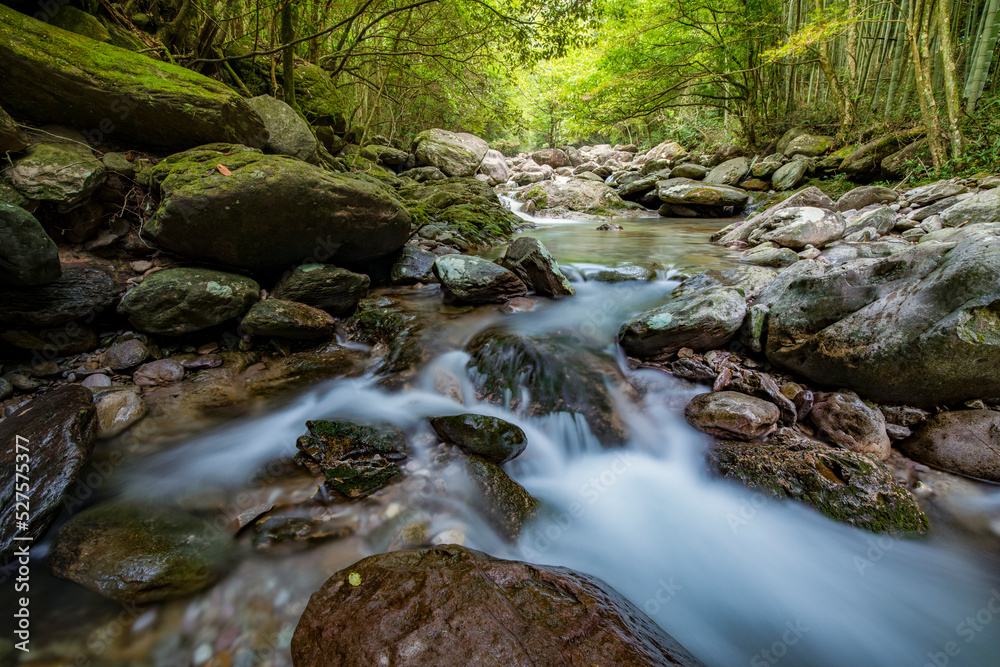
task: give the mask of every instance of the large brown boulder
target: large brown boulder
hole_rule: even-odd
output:
[[[5,472],[0,488],[0,567],[11,560],[18,544],[14,536],[40,538],[57,517],[62,507],[65,495],[90,457],[97,435],[94,404],[90,389],[72,384],[48,393],[30,402],[0,424],[0,461]],[[27,508],[17,505],[24,498],[16,495],[26,490],[20,484],[28,484]]]
[[[292,660],[295,667],[324,667],[385,664],[436,667],[488,665],[519,667],[546,665],[626,665],[633,667],[660,665],[701,665],[699,661],[630,602],[597,578],[565,568],[501,560],[454,544],[430,549],[393,552],[369,557],[334,574],[311,598],[292,639]]]
[[[65,123],[80,127],[89,143],[98,144],[110,139],[120,143],[179,150],[215,141],[231,141],[259,147],[269,139],[265,125],[238,94],[220,82],[186,69],[68,32],[0,5],[0,71],[4,72],[0,101],[10,113],[41,123]]]

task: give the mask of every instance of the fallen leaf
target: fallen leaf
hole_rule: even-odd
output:
[[[221,164],[217,164],[216,167],[219,173],[225,176],[231,176],[232,172],[228,168]]]

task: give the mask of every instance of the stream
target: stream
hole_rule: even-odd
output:
[[[584,421],[564,413],[538,418],[477,400],[463,345],[485,327],[499,325],[529,335],[572,331],[578,344],[625,364],[614,338],[624,319],[657,303],[676,285],[675,274],[732,264],[730,253],[706,240],[728,220],[685,220],[642,216],[615,220],[626,228],[619,232],[595,231],[598,222],[536,219],[537,228],[525,231],[543,242],[577,279],[603,267],[644,262],[656,270],[657,281],[609,283],[576,280],[577,296],[557,301],[540,299],[534,311],[506,315],[490,305],[466,313],[443,309],[437,286],[385,290],[438,320],[434,356],[402,390],[387,391],[371,376],[324,382],[295,396],[128,462],[113,472],[94,497],[135,498],[233,517],[258,507],[315,494],[316,480],[289,463],[306,420],[325,418],[388,421],[404,429],[415,448],[404,478],[363,501],[326,503],[317,510],[345,531],[342,538],[259,550],[247,547],[231,573],[214,587],[191,598],[144,607],[120,605],[46,573],[41,561],[35,564],[33,649],[20,665],[290,666],[288,642],[307,599],[332,573],[365,556],[396,547],[398,526],[424,520],[432,542],[460,541],[496,556],[570,567],[600,577],[640,607],[707,665],[895,666],[1000,665],[1000,582],[994,525],[992,548],[936,530],[925,540],[878,536],[832,521],[807,506],[770,499],[707,473],[703,455],[708,439],[685,423],[679,409],[691,395],[706,390],[652,369],[628,372],[640,393],[612,390],[629,437],[624,448],[603,449]],[[425,417],[463,412],[497,415],[520,426],[529,437],[526,452],[504,468],[542,503],[543,510],[515,545],[506,542],[465,501],[465,480],[433,477],[430,464],[436,443]],[[974,499],[997,516],[1000,494],[990,490]]]

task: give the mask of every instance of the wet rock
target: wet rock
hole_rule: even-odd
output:
[[[775,268],[783,268],[797,262],[799,258],[795,251],[788,248],[778,247],[776,245],[765,243],[744,252],[740,255],[741,261],[759,266]]]
[[[536,239],[528,236],[521,236],[509,245],[504,256],[498,263],[505,268],[513,272],[532,290],[540,295],[555,296],[573,295],[575,291],[546,247]]]
[[[330,265],[316,264],[305,264],[297,267],[283,277],[270,293],[273,298],[297,302],[318,308],[336,316],[348,315],[353,312],[359,301],[366,296],[370,285],[370,280],[368,276]]]
[[[425,358],[424,351],[421,345],[421,336],[425,326],[416,316],[401,309],[396,302],[385,298],[368,298],[360,302],[357,311],[346,323],[352,339],[363,344],[383,347],[385,352],[376,373],[397,376],[413,368]]]
[[[115,142],[178,150],[214,141],[228,141],[258,146],[267,140],[266,128],[258,116],[249,109],[242,97],[224,84],[182,67],[160,61],[65,31],[0,5],[0,70],[7,73],[0,100],[8,110],[40,122],[71,123],[88,129],[88,141],[97,145],[113,134]]]
[[[413,141],[415,157],[423,164],[437,167],[448,176],[470,177],[475,174],[488,150],[488,146],[485,141],[474,135],[466,133],[455,133],[441,129],[436,128],[420,132]]]
[[[880,405],[879,408],[885,418],[887,424],[894,424],[902,426],[913,426],[926,420],[929,416],[927,412],[918,408],[910,406],[894,406]]]
[[[135,338],[112,345],[101,356],[100,361],[101,367],[108,367],[117,372],[136,367],[147,359],[150,355],[150,351],[144,343]]]
[[[708,168],[694,163],[685,163],[672,168],[670,175],[674,178],[685,178],[693,180],[700,180],[704,179],[708,172]]]
[[[477,455],[495,464],[503,464],[520,455],[526,447],[525,433],[517,426],[497,417],[474,414],[461,414],[452,416],[430,418],[430,424],[440,438],[445,441],[457,445],[464,451],[472,455]]]
[[[876,408],[868,406],[854,392],[821,393],[815,394],[815,402],[809,414],[810,419],[831,442],[855,452],[870,455],[880,460],[886,460],[890,453],[890,441],[886,433],[886,425],[882,413]]]
[[[98,438],[110,438],[122,432],[144,417],[149,412],[138,388],[107,393],[97,402],[96,410],[98,426]],[[108,377],[106,376],[89,376],[93,377]]]
[[[14,187],[27,198],[57,204],[60,210],[65,212],[82,203],[106,180],[107,170],[86,144],[63,142],[34,144],[21,156],[14,161],[13,165],[6,173]]]
[[[528,289],[517,275],[487,260],[475,256],[447,255],[436,259],[433,269],[434,273],[440,279],[446,299],[470,303],[502,303],[514,297],[526,294]]]
[[[191,358],[182,360],[183,367],[187,370],[199,370],[209,368],[217,368],[223,364],[223,360],[221,355],[212,353],[207,353]]]
[[[794,499],[811,505],[830,518],[877,533],[908,534],[924,534],[928,528],[928,520],[911,494],[894,479],[892,472],[886,465],[867,456],[848,451],[832,449],[800,438],[781,438],[773,435],[771,441],[764,443],[751,443],[728,441],[720,443],[710,457],[712,467],[724,476],[738,479],[750,487],[764,492],[774,497]]]
[[[522,191],[518,196],[522,201],[534,200],[539,209],[563,209],[597,215],[609,215],[615,211],[636,208],[635,204],[625,202],[612,187],[602,182],[574,179],[565,182],[549,181],[541,182]]]
[[[712,184],[734,186],[742,180],[749,172],[749,161],[743,157],[737,157],[726,161],[713,168],[704,178],[704,182]]]
[[[602,269],[593,273],[586,274],[586,280],[605,283],[617,283],[635,281],[650,281],[656,279],[656,272],[651,268],[646,266],[630,264]]]
[[[749,201],[749,194],[744,190],[726,185],[714,184],[682,178],[672,178],[658,183],[658,196],[666,204],[697,205],[741,208]]]
[[[140,386],[160,386],[180,382],[184,376],[184,368],[181,362],[172,358],[167,358],[146,363],[139,367],[133,375],[133,382]]]
[[[705,363],[699,360],[691,358],[681,358],[672,362],[670,366],[671,372],[678,377],[696,382],[702,382],[713,383],[717,377],[717,372]]]
[[[819,248],[842,237],[846,226],[844,219],[835,212],[814,207],[793,207],[780,210],[771,215],[748,236],[747,240],[752,246],[769,241],[799,251],[809,245]]]
[[[722,438],[734,438],[742,440],[754,440],[767,435],[774,431],[780,415],[779,409],[773,403],[740,393],[729,391],[698,394],[686,405],[684,413],[687,421],[698,430]]]
[[[252,335],[299,340],[308,340],[329,337],[333,335],[336,325],[334,318],[324,310],[300,303],[275,298],[260,301],[253,305],[241,321],[241,329]]]
[[[574,338],[557,334],[528,336],[492,327],[480,333],[465,347],[470,354],[469,368],[473,373],[479,398],[500,405],[510,405],[511,410],[523,412],[527,416],[539,416],[565,412],[582,417],[599,441],[608,445],[620,444],[625,438],[624,424],[617,412],[608,384],[614,383],[624,387],[624,378],[618,366],[612,358],[581,347]],[[522,403],[525,390],[531,399],[527,405]]]
[[[663,306],[640,314],[625,324],[619,332],[619,341],[627,354],[642,358],[669,358],[684,346],[700,351],[724,346],[740,328],[746,313],[746,305],[743,295],[737,290],[726,287],[716,287],[678,297],[674,296]]]
[[[622,225],[614,223],[605,223],[595,228],[598,231],[619,231],[623,230]]]
[[[94,318],[103,312],[113,309],[123,289],[109,274],[95,268],[79,267],[64,268],[59,280],[43,285],[0,289],[0,325],[50,327],[67,323],[79,318]]]
[[[384,187],[356,177],[330,172],[289,157],[269,155],[243,147],[216,144],[173,155],[153,167],[152,178],[162,197],[158,210],[143,226],[144,237],[169,250],[194,259],[250,270],[281,269],[310,257],[314,261],[359,262],[384,256],[401,248],[409,236],[410,217],[402,203]],[[222,174],[216,166],[222,164],[231,175]]]
[[[500,466],[477,455],[469,455],[464,462],[465,471],[481,495],[473,498],[471,502],[483,512],[488,522],[504,536],[508,541],[516,543],[525,524],[532,518],[540,503],[519,484],[508,476]]]
[[[936,414],[916,428],[912,437],[897,443],[897,447],[905,454],[916,461],[947,471],[1000,483],[1000,412],[992,410],[960,410]]]
[[[143,604],[187,596],[207,588],[227,572],[233,563],[231,537],[215,528],[213,523],[176,509],[147,507],[133,504],[114,504],[95,507],[72,517],[56,534],[48,562],[54,574],[80,584],[116,601]]]
[[[404,434],[397,428],[387,425],[372,426],[345,421],[316,420],[305,423],[309,433],[300,437],[296,444],[300,453],[297,458],[306,467],[324,476],[326,487],[333,492],[349,498],[362,498],[380,489],[401,473],[398,462],[407,457],[407,447]]]
[[[180,335],[218,325],[227,320],[244,314],[258,300],[260,287],[255,281],[239,275],[201,268],[176,268],[156,272],[147,277],[142,283],[128,292],[122,300],[118,310],[129,317],[129,321],[140,330],[150,333],[169,335]]]
[[[421,234],[425,239],[432,226],[441,230],[432,238],[441,238],[440,234],[451,234],[450,238],[464,240],[465,244],[478,246],[491,245],[508,240],[511,234],[520,224],[520,219],[501,203],[493,189],[483,181],[471,178],[450,178],[443,181],[427,182],[400,187],[399,194],[406,201],[415,222],[421,225]]]
[[[790,190],[797,186],[805,176],[809,165],[805,161],[799,160],[794,160],[777,169],[772,176],[772,187],[776,190],[781,191]]]
[[[0,201],[0,283],[16,286],[30,286],[54,282],[61,277],[61,268],[56,245],[32,214],[17,206]]]
[[[269,95],[262,95],[244,100],[245,102],[264,122],[268,137],[262,148],[265,152],[293,157],[309,162],[318,160],[318,142],[306,121],[288,104]]]
[[[416,551],[398,551],[367,558],[333,575],[311,598],[292,639],[292,657],[296,667],[328,667],[357,664],[415,664],[443,667],[478,664],[488,655],[490,664],[521,665],[628,665],[637,667],[668,665],[696,666],[702,664],[630,602],[596,578],[564,568],[505,561],[454,544]]]
[[[433,265],[438,256],[433,253],[413,245],[405,245],[400,257],[394,264],[390,273],[391,284],[400,285],[422,283],[427,284],[439,281],[433,272]]]
[[[1000,339],[997,335],[997,294],[1000,290],[1000,225],[978,225],[957,230],[948,242],[922,243],[886,258],[857,260],[829,266],[803,260],[789,268],[759,298],[757,304],[769,306],[764,345],[769,361],[821,384],[847,387],[874,400],[920,406],[947,404],[975,398],[1000,397]]]
[[[56,519],[62,508],[65,495],[90,457],[97,435],[94,404],[90,390],[73,385],[52,390],[20,407],[0,423],[0,461],[5,472],[0,487],[0,565],[8,565],[18,544],[14,536],[40,538]],[[27,529],[17,530],[16,482],[24,481],[16,478],[15,472],[25,474],[30,481],[31,495]],[[28,454],[26,467],[24,455]]]
[[[836,207],[837,211],[861,210],[867,206],[878,204],[890,204],[898,200],[898,195],[894,190],[880,186],[862,186],[853,189],[843,195],[837,200]]]

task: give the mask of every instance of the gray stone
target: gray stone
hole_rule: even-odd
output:
[[[477,136],[466,133],[455,133],[445,130],[434,128],[420,133],[414,138],[415,154],[417,159],[426,165],[437,167],[449,177],[462,176],[473,176],[477,171],[488,150],[488,144]]]
[[[893,190],[880,186],[861,186],[848,191],[837,200],[836,211],[848,211],[852,209],[858,210],[874,204],[890,204],[898,200],[898,194]]]
[[[623,325],[619,333],[620,343],[628,355],[644,358],[668,358],[684,347],[700,350],[712,349],[726,344],[739,329],[746,312],[746,305],[743,295],[735,289],[727,287],[715,287],[698,292],[686,294],[679,297],[672,295],[666,304],[655,309],[642,313]]]
[[[880,460],[888,459],[890,452],[890,441],[886,433],[886,425],[882,413],[876,408],[868,406],[854,392],[816,393],[812,409],[809,414],[809,418],[830,441],[854,452],[871,455]]]
[[[703,181],[696,181],[684,178],[672,178],[658,183],[658,196],[665,203],[672,204],[718,206],[722,207],[731,206],[741,208],[749,201],[749,194],[744,190],[726,185],[710,184]]]
[[[686,405],[684,413],[688,422],[702,432],[722,438],[732,438],[742,440],[753,440],[767,435],[773,432],[780,415],[778,407],[770,402],[740,393],[729,391],[698,394]]]
[[[61,277],[61,268],[56,245],[36,219],[28,212],[17,206],[0,201],[0,283],[16,286],[30,286],[54,282]]]
[[[734,186],[742,180],[750,170],[749,162],[746,158],[738,157],[726,161],[720,164],[707,173],[704,178],[705,182],[714,184],[723,185]]]
[[[265,152],[288,156],[309,162],[317,162],[319,144],[308,124],[294,109],[284,102],[269,95],[261,95],[246,100],[246,104],[263,120],[268,134],[267,140],[262,147]]]
[[[437,258],[432,270],[440,280],[446,298],[456,301],[471,303],[502,303],[516,296],[522,296],[527,293],[527,287],[514,273],[484,259],[478,257],[457,255],[449,255]]]
[[[185,370],[181,362],[172,358],[166,358],[142,364],[133,374],[133,382],[140,386],[161,386],[180,382],[184,377]]]
[[[792,264],[799,260],[799,258],[795,251],[788,248],[778,247],[771,244],[763,244],[755,247],[744,252],[740,255],[740,260],[747,263],[765,267],[778,268],[783,268]]]
[[[276,298],[271,298],[255,303],[246,314],[241,322],[241,328],[248,333],[255,335],[298,340],[307,340],[332,337],[337,323],[327,311],[305,304]]]
[[[490,149],[485,154],[479,167],[479,173],[487,176],[489,185],[498,185],[509,180],[511,174],[503,154],[498,151]]]
[[[433,265],[438,256],[433,253],[413,245],[405,245],[400,257],[394,264],[390,273],[391,284],[400,285],[422,283],[427,284],[439,281],[433,272]]]
[[[545,246],[534,237],[522,236],[512,242],[508,247],[503,258],[497,263],[515,273],[529,289],[541,295],[554,296],[566,296],[576,293],[569,281],[559,268],[557,263]]]
[[[772,185],[775,190],[782,191],[793,189],[805,177],[808,165],[803,160],[794,160],[777,169],[772,176]]]
[[[297,267],[284,276],[272,290],[270,296],[276,299],[297,302],[323,310],[335,316],[343,316],[352,313],[360,300],[367,295],[370,284],[369,276],[330,265],[316,264],[304,264]]]
[[[916,461],[947,471],[1000,483],[1000,412],[992,410],[962,410],[939,413],[917,427],[912,437],[897,444],[899,450]]]
[[[108,367],[117,372],[136,367],[149,357],[150,352],[146,345],[137,339],[132,339],[111,345],[101,356],[100,362],[102,367]]]
[[[943,225],[947,227],[956,227],[960,225],[1000,222],[1000,188],[983,191],[968,199],[959,202],[940,213]]]
[[[106,180],[107,170],[103,164],[85,144],[61,141],[35,144],[17,158],[6,173],[13,186],[28,199],[51,202],[58,205],[60,211],[67,211],[84,202]]]
[[[968,188],[966,186],[945,180],[941,180],[936,182],[909,190],[903,194],[903,199],[909,202],[911,206],[925,206],[933,203],[937,201],[968,192]]]
[[[454,444],[471,455],[477,455],[495,464],[503,464],[519,456],[524,450],[527,444],[524,432],[517,426],[497,417],[474,414],[461,414],[457,415],[431,418],[430,424],[440,438],[446,442]]]
[[[843,218],[833,211],[812,207],[794,207],[782,209],[770,215],[748,236],[747,240],[752,246],[769,241],[799,251],[809,245],[819,248],[842,237],[846,226]]]

